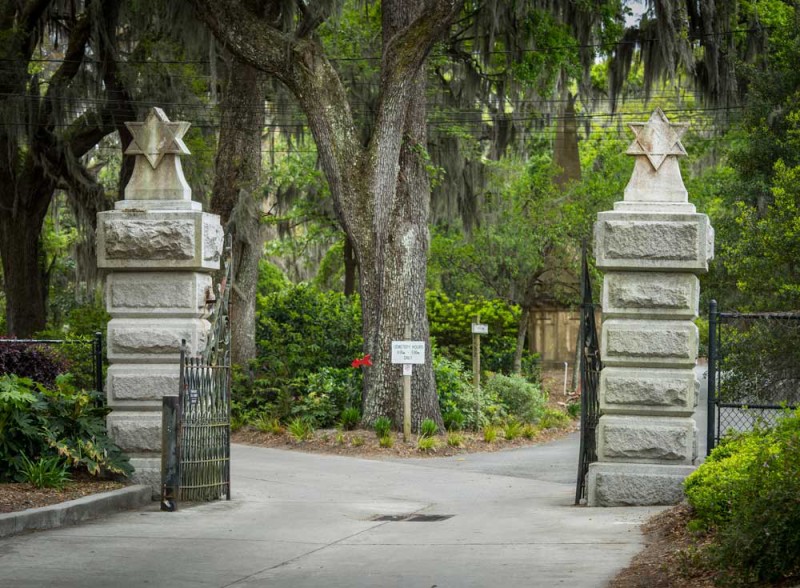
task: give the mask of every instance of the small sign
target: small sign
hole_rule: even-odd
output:
[[[403,364],[403,376],[411,376],[413,373],[413,364]]]
[[[425,341],[392,341],[392,349],[391,364],[425,364]]]
[[[199,391],[196,389],[190,389],[189,392],[189,396],[191,405],[195,405],[198,403],[199,399]]]
[[[484,334],[482,335],[488,334],[488,324],[472,323],[472,333],[475,334]]]

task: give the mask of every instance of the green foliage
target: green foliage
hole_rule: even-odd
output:
[[[498,434],[498,430],[496,426],[492,425],[486,425],[483,429],[483,438],[486,443],[492,443],[496,441]]]
[[[67,482],[71,480],[67,464],[63,462],[59,456],[41,457],[35,461],[31,461],[27,456],[21,455],[18,465],[18,480],[29,483],[38,488],[51,488],[59,490],[63,489]]]
[[[489,299],[478,297],[467,299],[458,298],[451,300],[444,292],[429,290],[426,294],[427,311],[430,324],[430,332],[440,354],[451,360],[458,360],[464,365],[471,365],[472,349],[471,325],[478,313],[482,324],[489,324],[489,335],[481,337],[482,369],[509,373],[512,368],[514,352],[516,347],[516,336],[520,314],[519,308],[498,299]],[[524,356],[524,367],[525,373],[535,374],[535,361],[533,356],[526,352]]]
[[[576,401],[570,402],[566,405],[567,413],[572,419],[576,419],[580,417],[581,409],[581,405],[580,401]]]
[[[49,390],[27,378],[19,378],[13,375],[0,376],[0,479],[7,478],[20,467],[20,460],[23,456],[32,461],[58,455],[73,469],[83,469],[94,475],[105,473],[128,475],[133,471],[127,458],[108,438],[105,426],[106,409],[102,407],[97,393],[76,390],[71,384],[68,376],[58,377],[54,390]]]
[[[315,430],[313,422],[304,418],[296,417],[289,422],[287,429],[290,435],[297,441],[303,441],[311,439]]]
[[[527,440],[531,440],[535,438],[539,430],[534,426],[528,423],[523,426],[521,432],[521,436]]]
[[[523,425],[518,421],[514,419],[510,419],[503,425],[503,431],[505,439],[511,441],[516,439],[520,437],[522,433]]]
[[[392,424],[390,419],[382,416],[377,419],[374,424],[374,430],[376,434],[379,439],[388,436],[391,430]]]
[[[457,432],[450,431],[447,436],[447,445],[451,447],[459,447],[463,446],[463,435]]]
[[[360,422],[361,418],[361,411],[356,407],[350,407],[344,409],[341,413],[339,422],[343,430],[352,430],[356,428]]]
[[[438,432],[438,427],[435,421],[431,419],[424,419],[421,425],[420,430],[420,434],[423,436],[430,437],[435,436]]]
[[[438,443],[436,437],[423,435],[418,438],[417,449],[422,452],[431,452],[436,450]]]
[[[458,431],[462,430],[466,421],[465,415],[459,409],[454,409],[442,414],[445,429],[448,431]]]
[[[459,360],[450,360],[435,352],[433,362],[434,373],[436,380],[440,407],[443,415],[452,415],[461,422],[462,427],[478,431],[485,423],[502,420],[505,415],[505,409],[495,394],[483,387],[477,391],[472,385],[470,375],[464,370],[463,365]]]
[[[294,418],[298,418],[312,424],[316,427],[324,428],[332,426],[338,416],[338,411],[328,395],[323,392],[312,391],[301,396],[293,403],[290,413]]]
[[[272,417],[267,414],[263,414],[255,420],[254,424],[255,428],[261,432],[268,433],[275,435],[281,435],[284,431],[279,419]]]
[[[539,428],[546,429],[554,428],[554,429],[567,427],[571,422],[570,416],[564,411],[547,407],[544,409],[543,413],[538,422]]]
[[[487,395],[497,398],[509,414],[524,422],[535,422],[544,415],[546,398],[538,385],[532,384],[520,376],[505,376],[501,374],[495,374],[488,379],[485,385]]]
[[[362,349],[360,306],[357,298],[350,299],[337,292],[321,292],[309,286],[299,285],[266,296],[266,306],[260,314],[257,329],[257,368],[259,376],[272,381],[274,386],[290,379],[316,372],[322,367],[346,368]]]
[[[387,434],[379,437],[379,446],[382,448],[392,448],[394,441],[391,435],[387,433]]]
[[[354,447],[358,447],[363,446],[365,441],[362,435],[355,435],[351,440],[351,445]]]
[[[685,482],[685,491],[698,523],[716,531],[713,542],[706,553],[719,572],[721,580],[731,583],[752,583],[778,580],[788,575],[800,572],[800,505],[796,497],[800,494],[800,410],[785,413],[773,429],[760,428],[727,438]]]

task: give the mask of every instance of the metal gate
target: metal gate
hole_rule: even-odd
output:
[[[230,478],[230,438],[231,380],[229,307],[233,273],[231,244],[228,238],[223,258],[224,277],[220,283],[210,318],[211,325],[208,342],[202,354],[196,357],[189,356],[187,345],[183,341],[180,356],[180,382],[178,396],[167,396],[163,398],[162,479],[162,510],[175,511],[179,501],[205,501],[231,497]]]
[[[602,368],[595,316],[595,307],[592,296],[591,276],[589,272],[587,248],[584,242],[582,257],[581,289],[582,293],[581,316],[581,332],[580,343],[582,350],[580,361],[581,385],[581,421],[579,462],[575,504],[579,504],[587,498],[586,480],[590,463],[597,461],[596,446],[596,431],[599,418],[599,408],[598,393],[599,375]]]
[[[754,313],[718,312],[716,301],[712,300],[709,310],[708,387],[708,423],[707,444],[709,453],[728,431],[748,431],[758,424],[773,425],[783,409],[800,406],[800,313]]]

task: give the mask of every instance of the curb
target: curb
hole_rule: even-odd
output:
[[[78,523],[123,510],[138,508],[152,503],[152,488],[148,485],[136,485],[112,491],[95,494],[53,505],[16,512],[0,514],[0,538],[6,537],[27,531],[51,529]]]

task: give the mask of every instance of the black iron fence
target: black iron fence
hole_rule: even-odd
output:
[[[575,504],[579,504],[588,497],[586,483],[589,465],[597,460],[596,445],[596,432],[600,414],[598,393],[599,379],[602,364],[600,360],[600,348],[597,331],[595,307],[592,296],[591,276],[589,272],[587,251],[584,243],[581,282],[582,291],[580,346],[582,350],[580,359],[581,389],[581,423],[578,473]]]
[[[773,425],[784,408],[796,408],[800,403],[800,313],[753,313],[719,312],[716,301],[711,301],[709,312],[708,451],[717,445],[721,437],[730,431],[748,431],[757,423]]]
[[[3,353],[0,363],[0,374],[11,373],[36,379],[36,374],[46,359],[51,359],[48,364],[56,366],[57,371],[72,374],[72,384],[80,389],[93,390],[102,393],[104,377],[103,372],[103,335],[98,332],[92,337],[83,337],[68,339],[8,339],[0,338],[0,349]],[[39,354],[43,351],[49,357],[44,358]],[[51,377],[57,374],[46,374]]]

